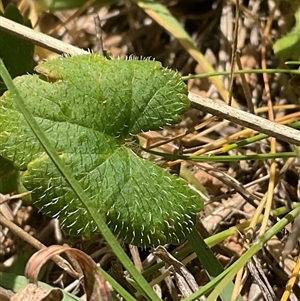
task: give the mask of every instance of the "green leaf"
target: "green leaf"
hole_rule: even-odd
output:
[[[295,14],[295,18],[296,22],[294,28],[285,36],[279,39],[274,43],[273,48],[275,54],[284,60],[293,59],[291,60],[299,61],[300,59],[300,7],[297,12]]]
[[[33,0],[33,1],[38,8],[43,11],[58,11],[62,10],[73,9],[81,7],[86,4],[89,0],[71,0],[73,1],[65,0]],[[99,5],[97,6],[102,5],[102,6],[111,4],[117,0],[97,0],[92,4]]]
[[[158,129],[167,124],[173,124],[181,120],[181,116],[189,107],[186,86],[175,72],[164,68],[157,62],[146,60],[107,60],[100,55],[91,54],[69,58],[64,58],[44,63],[36,68],[47,81],[36,75],[23,76],[14,80],[29,109],[65,163],[90,197],[90,208],[106,219],[107,223],[115,235],[129,243],[146,247],[167,243],[181,243],[194,226],[196,214],[202,207],[202,201],[198,194],[189,188],[183,180],[171,175],[161,168],[141,158],[127,146],[135,143],[130,141],[132,136],[142,131]],[[11,95],[7,91],[0,100],[0,129],[5,129],[0,132],[0,155],[16,164],[22,172],[21,181],[28,190],[32,190],[35,203],[44,213],[60,219],[65,229],[72,234],[83,234],[88,236],[97,231],[96,226],[45,153],[21,114],[16,108]]]
[[[35,65],[33,58],[34,50],[34,45],[28,41],[26,41],[3,31],[0,28],[0,56],[4,62],[7,67],[10,74],[13,78],[17,76],[32,72]],[[4,17],[26,26],[32,28],[30,20],[24,20],[22,16],[17,7],[11,4],[6,7],[4,14],[0,11],[0,16]],[[6,88],[1,78],[0,81],[0,95],[2,95]]]

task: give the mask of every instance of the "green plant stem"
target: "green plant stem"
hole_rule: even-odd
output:
[[[279,69],[248,69],[244,70],[238,70],[234,71],[234,75],[251,73],[254,74],[259,74],[263,73],[270,74],[278,73],[293,74],[300,75],[300,71],[299,70]],[[186,81],[190,79],[201,78],[206,78],[216,76],[230,75],[232,73],[229,71],[221,71],[219,72],[212,72],[200,74],[191,74],[184,76],[182,76],[182,80]]]
[[[160,300],[148,283],[137,270],[108,227],[101,215],[96,215],[93,211],[89,209],[87,196],[82,188],[67,168],[59,157],[56,151],[49,142],[43,131],[39,126],[30,111],[27,109],[23,100],[12,80],[1,58],[0,61],[0,74],[7,87],[13,96],[16,104],[18,108],[23,115],[28,124],[46,152],[61,174],[62,176],[70,186],[87,211],[90,215],[100,231],[120,261],[128,271],[133,278],[143,290],[142,294],[151,300],[156,301]]]
[[[215,155],[197,156],[179,155],[166,153],[155,151],[150,149],[142,148],[145,151],[154,155],[173,160],[175,160],[179,159],[192,161],[197,162],[234,162],[244,160],[262,160],[282,158],[287,158],[296,157],[297,155],[293,152],[271,153],[251,155],[237,155],[233,156],[229,155]]]
[[[224,271],[224,269],[209,247],[199,233],[195,227],[192,232],[187,235],[188,240],[196,254],[198,258],[207,272],[211,280],[212,280]],[[230,301],[233,292],[234,286],[233,282],[229,282],[223,289],[218,291],[218,296],[220,296],[223,301]],[[237,301],[243,301],[242,297],[238,295]]]
[[[288,61],[284,63],[287,65],[300,65],[300,61]]]

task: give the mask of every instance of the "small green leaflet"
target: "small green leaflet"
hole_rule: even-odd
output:
[[[162,67],[159,62],[147,60],[108,60],[96,53],[74,57],[62,58],[39,65],[36,69],[41,75],[28,75],[19,77],[14,80],[27,106],[56,149],[64,163],[72,172],[89,196],[91,209],[106,218],[107,223],[116,236],[131,244],[147,247],[168,243],[177,244],[185,240],[186,235],[194,226],[196,215],[202,208],[203,203],[198,193],[188,187],[186,182],[152,163],[141,158],[126,146],[126,140],[143,131],[159,129],[168,124],[175,124],[181,120],[181,116],[189,107],[186,86],[176,72]],[[93,222],[42,148],[21,114],[16,108],[10,93],[6,92],[0,99],[0,155],[15,164],[20,170],[20,180],[26,189],[33,191],[32,196],[36,206],[45,214],[59,219],[64,229],[69,233],[89,236],[98,231]]]

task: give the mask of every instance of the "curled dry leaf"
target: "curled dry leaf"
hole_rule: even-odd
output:
[[[35,253],[30,259],[27,264],[26,269],[26,277],[32,281],[37,283],[37,278],[40,270],[45,263],[54,256],[64,252],[68,253],[77,260],[79,265],[82,270],[84,277],[84,287],[87,297],[87,301],[92,301],[107,300],[109,301],[114,300],[111,293],[111,289],[108,284],[99,271],[99,270],[95,263],[88,255],[81,251],[77,249],[65,246],[54,245],[47,248],[42,249]]]

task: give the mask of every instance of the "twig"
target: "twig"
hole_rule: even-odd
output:
[[[299,131],[277,123],[252,114],[247,112],[242,111],[229,106],[223,102],[219,100],[213,100],[209,98],[198,95],[194,93],[190,92],[188,96],[192,104],[192,107],[222,118],[229,120],[243,126],[279,139],[288,143],[294,144],[300,146],[300,135]]]

